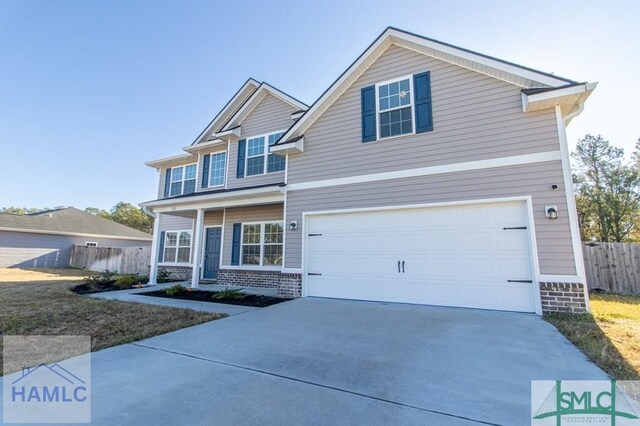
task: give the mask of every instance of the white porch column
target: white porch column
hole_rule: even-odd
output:
[[[150,257],[151,257],[150,261],[149,284],[152,285],[157,285],[158,254],[159,241],[160,235],[159,229],[160,221],[160,217],[161,213],[156,213],[154,221],[154,225],[152,237],[152,241]]]
[[[204,213],[204,209],[198,209],[197,211],[195,231],[192,258],[193,262],[192,279],[191,288],[197,288],[199,284],[200,267],[201,259],[201,246],[203,229]]]

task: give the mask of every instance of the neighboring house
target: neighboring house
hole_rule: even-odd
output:
[[[104,218],[71,207],[24,215],[0,213],[0,267],[59,268],[69,267],[71,252],[74,245],[114,247],[141,247],[150,245],[152,237],[148,234]]]
[[[188,272],[195,287],[200,279],[216,279],[222,284],[276,288],[281,296],[312,296],[467,307],[539,313],[552,310],[585,311],[589,307],[565,130],[565,125],[579,113],[596,84],[578,82],[534,70],[390,27],[309,107],[272,86],[249,79],[183,154],[146,163],[160,171],[159,199],[142,204],[157,213],[152,250],[152,283],[158,267]]]

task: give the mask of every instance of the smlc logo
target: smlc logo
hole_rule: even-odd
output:
[[[50,402],[54,403],[65,402],[83,402],[87,400],[87,389],[85,381],[81,379],[56,363],[52,365],[41,364],[35,367],[29,367],[23,368],[21,377],[13,381],[11,391],[11,401],[27,403],[32,402]]]
[[[638,408],[637,393],[640,389],[637,382],[620,382],[621,386],[615,380],[609,381],[557,381],[553,382],[545,381],[532,381],[532,425],[554,424],[560,426],[564,424],[580,425],[584,424],[619,425],[640,425],[640,419],[638,415]]]

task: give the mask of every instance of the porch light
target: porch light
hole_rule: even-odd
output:
[[[557,206],[546,206],[545,209],[545,213],[547,218],[554,220],[558,218],[558,210]]]

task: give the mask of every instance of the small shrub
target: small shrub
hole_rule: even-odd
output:
[[[163,268],[159,268],[157,272],[157,283],[164,283],[170,281],[169,279],[170,273],[167,269]]]
[[[243,299],[247,296],[241,291],[242,290],[225,288],[225,289],[215,293],[212,298],[219,300],[226,299]]]
[[[135,285],[138,281],[138,277],[135,275],[122,275],[115,278],[115,285],[120,288],[125,289],[130,288]]]
[[[172,297],[183,293],[187,291],[187,289],[183,286],[179,284],[171,287],[167,288],[164,290],[167,295]]]

